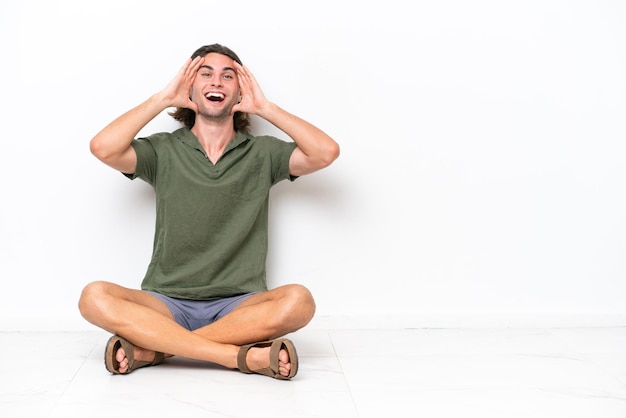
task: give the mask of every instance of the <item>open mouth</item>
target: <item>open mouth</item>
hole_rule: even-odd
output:
[[[222,102],[225,98],[225,96],[224,95],[220,93],[210,92],[211,93],[207,93],[205,96],[209,101],[216,102]]]

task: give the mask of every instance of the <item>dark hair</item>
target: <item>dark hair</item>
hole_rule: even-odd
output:
[[[243,65],[241,60],[234,51],[227,47],[217,43],[209,45],[206,45],[199,48],[191,55],[192,59],[199,56],[203,57],[210,53],[218,53],[226,56]],[[167,113],[190,129],[195,123],[196,115],[193,110],[185,108],[176,108],[177,110]],[[233,119],[233,126],[236,131],[241,131],[245,133],[249,133],[250,123],[250,119],[248,114],[243,112],[235,112]]]

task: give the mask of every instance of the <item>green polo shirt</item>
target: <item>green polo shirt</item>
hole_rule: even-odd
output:
[[[127,175],[130,179],[140,178],[153,186],[156,193],[156,222],[152,257],[142,284],[142,289],[154,291],[173,297],[197,300],[207,300],[266,290],[266,259],[268,247],[268,205],[270,188],[281,180],[296,178],[289,175],[289,158],[297,144],[269,136],[257,137],[239,132],[226,148],[221,158],[214,165],[208,158],[195,135],[186,127],[170,133],[160,133],[134,140],[132,145],[137,155],[137,173]]]

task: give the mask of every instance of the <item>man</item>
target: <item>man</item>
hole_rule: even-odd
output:
[[[156,194],[157,211],[153,255],[140,290],[126,288],[109,282],[99,281],[88,284],[80,295],[79,308],[85,319],[113,334],[105,349],[105,365],[112,374],[127,374],[141,367],[159,364],[168,356],[178,356],[211,362],[247,373],[258,373],[281,379],[291,379],[298,370],[297,353],[291,341],[280,337],[304,327],[313,317],[315,304],[310,292],[302,285],[290,284],[267,290],[265,268],[267,251],[269,187],[284,179],[292,180],[329,166],[339,156],[339,147],[333,139],[316,127],[267,100],[254,77],[232,50],[219,44],[200,47],[165,88],[110,123],[91,140],[90,149],[98,159],[132,179],[140,178],[153,186]],[[183,123],[183,127],[171,133],[158,133],[145,138],[136,138],[140,130],[166,108],[177,108],[170,115]],[[268,136],[253,137],[248,131],[250,114],[264,118],[292,138],[292,142]]]

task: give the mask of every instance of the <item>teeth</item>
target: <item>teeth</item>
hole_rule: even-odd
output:
[[[224,98],[224,95],[220,93],[209,93],[205,96],[208,98],[214,97],[219,98]]]

